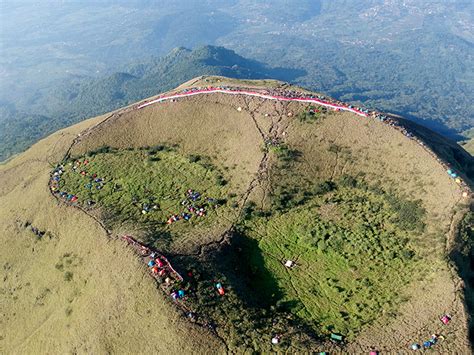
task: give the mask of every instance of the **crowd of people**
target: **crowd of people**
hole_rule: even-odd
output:
[[[168,287],[172,287],[177,284],[183,281],[183,277],[174,269],[166,257],[157,251],[139,242],[131,236],[126,235],[122,236],[122,240],[126,241],[129,245],[133,247],[147,265],[152,276],[160,283]],[[179,293],[180,289],[170,291],[174,292]]]
[[[187,289],[185,286],[184,278],[174,269],[167,258],[156,250],[141,243],[129,235],[121,236],[121,239],[128,243],[141,257],[153,278],[160,284],[162,288],[179,307],[184,311],[188,318],[195,319],[197,314],[189,308],[184,301],[188,292],[191,292],[189,286]],[[221,282],[216,282],[215,286],[218,296],[225,296],[225,291]],[[188,279],[192,279],[194,275],[192,271],[188,271],[187,275]]]
[[[427,340],[422,342],[422,346],[418,343],[414,343],[411,345],[411,349],[415,351],[418,350],[422,349],[426,350],[431,348],[437,344],[439,340],[444,340],[444,336],[436,334],[434,334]]]

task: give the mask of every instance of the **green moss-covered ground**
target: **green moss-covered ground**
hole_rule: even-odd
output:
[[[218,169],[211,164],[207,158],[196,156],[184,156],[172,148],[161,146],[145,149],[112,151],[104,149],[67,162],[59,184],[59,190],[78,197],[75,203],[92,211],[98,211],[106,224],[112,227],[124,227],[134,231],[141,230],[147,242],[153,241],[159,246],[163,247],[179,237],[212,232],[212,228],[229,220],[232,210],[229,206],[232,202],[232,197],[228,197],[227,182]],[[175,216],[179,219],[168,224],[171,216]],[[202,208],[202,216],[198,213]]]
[[[261,292],[266,297],[275,297],[275,302],[312,326],[317,333],[340,332],[350,338],[364,326],[384,314],[396,314],[397,305],[403,300],[403,288],[423,271],[416,258],[417,246],[410,243],[410,237],[422,228],[421,219],[423,212],[416,203],[402,200],[376,189],[361,188],[325,182],[315,187],[316,193],[310,193],[307,202],[274,212],[271,216],[257,217],[259,213],[254,211],[243,226],[246,235],[257,242],[258,250],[251,251],[248,259],[254,270],[254,274],[269,273],[273,275],[273,280],[266,279],[254,285],[258,288],[274,287],[271,292]],[[398,221],[401,215],[411,212],[414,224],[401,225]],[[294,260],[295,266],[291,268],[283,266],[286,260]],[[263,263],[259,260],[263,255]]]

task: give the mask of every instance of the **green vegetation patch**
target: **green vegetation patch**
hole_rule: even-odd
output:
[[[408,203],[380,191],[357,187],[348,177],[338,184],[331,182],[318,183],[312,192],[308,193],[305,202],[284,209],[279,204],[277,210],[268,218],[255,213],[244,224],[245,233],[258,242],[258,246],[265,262],[249,266],[254,270],[255,280],[259,273],[271,272],[281,295],[277,305],[296,315],[321,335],[335,332],[343,334],[350,339],[364,326],[379,318],[381,314],[394,315],[398,304],[402,301],[403,289],[422,269],[416,259],[417,247],[410,242],[412,236],[419,231],[409,226],[399,225],[400,211],[396,209],[402,205],[407,209],[413,207],[419,214],[414,217],[416,224],[423,215],[423,210],[416,202]],[[261,291],[262,295],[279,293],[274,289]],[[294,261],[294,266],[288,267],[283,264],[289,260]],[[259,282],[258,287],[266,287],[267,283]],[[248,261],[252,265],[255,259],[249,256]]]
[[[309,105],[304,111],[300,112],[297,116],[300,122],[305,122],[312,123],[318,120],[324,115],[328,113],[328,109],[326,107],[322,106],[317,106]]]
[[[90,210],[100,212],[101,217],[108,226],[128,226],[145,231],[147,241],[161,241],[161,248],[172,239],[193,233],[199,235],[209,232],[216,223],[228,221],[232,197],[227,202],[228,188],[223,174],[204,157],[184,156],[172,148],[163,145],[144,149],[116,151],[106,148],[99,149],[83,157],[66,162],[56,193],[63,198]]]

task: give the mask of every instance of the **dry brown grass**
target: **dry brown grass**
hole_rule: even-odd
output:
[[[464,149],[472,155],[474,156],[474,138],[468,141],[463,145],[462,145]]]

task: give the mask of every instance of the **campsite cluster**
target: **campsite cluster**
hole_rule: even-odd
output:
[[[192,294],[192,288],[174,268],[166,257],[156,250],[139,242],[130,236],[122,236],[122,240],[126,241],[140,255],[150,274],[158,283],[163,290],[191,321],[196,322],[198,315],[195,311],[191,309],[189,302],[186,302],[188,296]],[[431,349],[446,338],[440,334],[432,334],[429,339],[420,343],[414,342],[409,348],[414,351]],[[328,339],[333,343],[339,345],[344,345],[345,339],[343,335],[335,333],[330,333]],[[216,297],[224,297],[226,293],[221,281],[217,281],[214,284]],[[283,333],[273,334],[270,342],[275,346],[279,345],[286,335]],[[283,260],[282,265],[290,270],[298,266],[293,260]],[[446,314],[440,318],[440,322],[446,327],[451,321],[451,316]],[[205,320],[201,325],[210,327],[210,329],[215,330],[215,326]],[[381,353],[379,350],[370,350],[369,355],[377,355]],[[187,279],[192,279],[194,276],[192,271],[187,271]],[[330,352],[322,352],[318,353],[328,355]]]
[[[165,285],[170,287],[179,282],[183,281],[182,277],[171,265],[165,256],[161,254],[157,251],[153,249],[142,244],[130,236],[123,236],[122,239],[135,249],[138,254],[142,257],[144,261],[150,269],[150,273],[158,280]],[[179,293],[180,289],[175,292]]]
[[[98,177],[96,173],[88,173],[87,168],[90,160],[84,159],[82,160],[77,160],[73,163],[71,162],[67,164],[71,167],[72,171],[73,171],[83,176],[86,181],[84,187],[89,190],[95,189],[100,191],[105,186],[106,182],[106,178],[102,177]],[[78,196],[74,192],[66,191],[60,189],[60,183],[63,175],[66,170],[66,166],[63,164],[59,164],[53,171],[50,180],[50,188],[53,193],[57,195],[65,201],[73,203],[78,201]],[[95,204],[95,201],[91,200],[88,200],[86,205],[91,206]]]
[[[114,181],[105,177],[100,177],[95,173],[88,172],[90,161],[85,158],[64,164],[60,164],[52,171],[50,179],[50,191],[64,201],[70,203],[75,203],[84,202],[90,207],[96,204],[97,201],[90,199],[86,201],[80,201],[76,192],[71,191],[67,191],[61,183],[63,179],[63,175],[69,168],[73,172],[80,175],[84,181],[84,188],[90,191],[97,190],[102,190],[107,183]],[[207,211],[218,206],[218,200],[212,197],[204,196],[199,192],[192,189],[187,189],[184,198],[180,204],[182,208],[180,212],[173,213],[165,222],[169,225],[179,221],[189,221],[193,218],[201,218],[206,216]],[[132,204],[140,210],[143,216],[159,209],[159,205],[155,202],[153,197],[148,197],[149,202],[141,203],[135,195],[132,199]],[[120,191],[121,187],[114,183],[113,191]]]
[[[470,196],[471,192],[469,187],[453,169],[449,164],[443,161],[418,137],[413,134],[408,128],[403,126],[397,119],[376,111],[361,107],[354,106],[322,95],[314,95],[293,90],[277,89],[263,89],[259,90],[253,89],[251,91],[244,88],[227,86],[209,86],[207,87],[196,87],[184,89],[171,95],[164,95],[150,101],[146,101],[137,106],[138,109],[160,102],[169,101],[173,102],[182,97],[204,94],[220,93],[238,95],[243,95],[259,97],[272,100],[304,102],[311,103],[338,111],[348,111],[363,117],[371,117],[380,121],[395,129],[409,139],[413,140],[418,144],[443,166],[447,172],[462,189],[462,196],[466,198]],[[291,112],[287,115],[292,116]]]
[[[188,189],[185,195],[185,199],[182,200],[181,204],[186,210],[183,212],[177,214],[173,214],[167,221],[167,224],[171,224],[176,222],[180,220],[189,221],[193,216],[200,217],[204,217],[206,213],[206,208],[213,207],[217,207],[217,201],[211,197],[203,198],[200,192],[195,191],[191,189]]]
[[[185,312],[188,318],[195,320],[197,316],[195,312],[191,310],[189,304],[186,300],[192,292],[190,285],[172,266],[165,256],[153,248],[142,244],[130,236],[123,236],[122,239],[135,249],[147,266],[150,273],[169,297],[173,300],[175,304]],[[80,183],[86,190],[102,190],[106,184],[112,184],[115,179],[97,176],[93,171],[93,158],[82,158],[66,163],[58,164],[51,173],[49,184],[50,191],[59,199],[69,204],[78,206],[82,208],[82,202],[76,193],[67,190],[65,182],[65,173],[78,175]],[[165,224],[171,224],[181,221],[188,221],[192,219],[205,217],[209,210],[218,207],[219,201],[193,189],[187,189],[179,203],[181,211],[173,214]],[[159,209],[158,204],[154,203],[154,199],[150,199],[150,203],[141,203],[135,195],[132,199],[132,204],[141,210],[141,214],[147,214],[155,210]],[[214,285],[214,292],[217,297],[226,295],[222,282],[216,281]],[[123,188],[114,184],[113,191],[119,191]],[[89,199],[86,204],[90,206],[97,203]],[[187,279],[193,276],[188,272]]]
[[[415,351],[422,349],[426,350],[431,348],[437,344],[439,340],[444,340],[444,336],[436,334],[432,334],[429,340],[424,341],[421,346],[419,343],[415,343],[411,345],[411,349]],[[444,315],[441,319],[442,323],[444,324],[448,324],[450,320],[450,318],[448,315]]]
[[[185,301],[188,293],[192,292],[190,287],[186,287],[186,283],[183,278],[172,266],[166,257],[154,249],[142,244],[130,236],[122,236],[122,240],[126,241],[141,257],[153,278],[158,282],[165,293],[169,295],[172,300],[181,308],[190,319],[195,320],[197,316],[195,312],[191,310]],[[216,295],[223,296],[225,295],[225,290],[221,282],[215,282]],[[188,271],[187,276],[189,278],[193,278],[193,274],[192,271]]]
[[[415,351],[422,349],[426,350],[431,348],[437,344],[439,340],[444,340],[444,335],[432,334],[430,338],[430,339],[423,341],[421,346],[419,343],[414,343],[411,345],[411,349]],[[439,319],[443,323],[441,324],[447,325],[449,324],[451,320],[451,316],[446,314]]]

